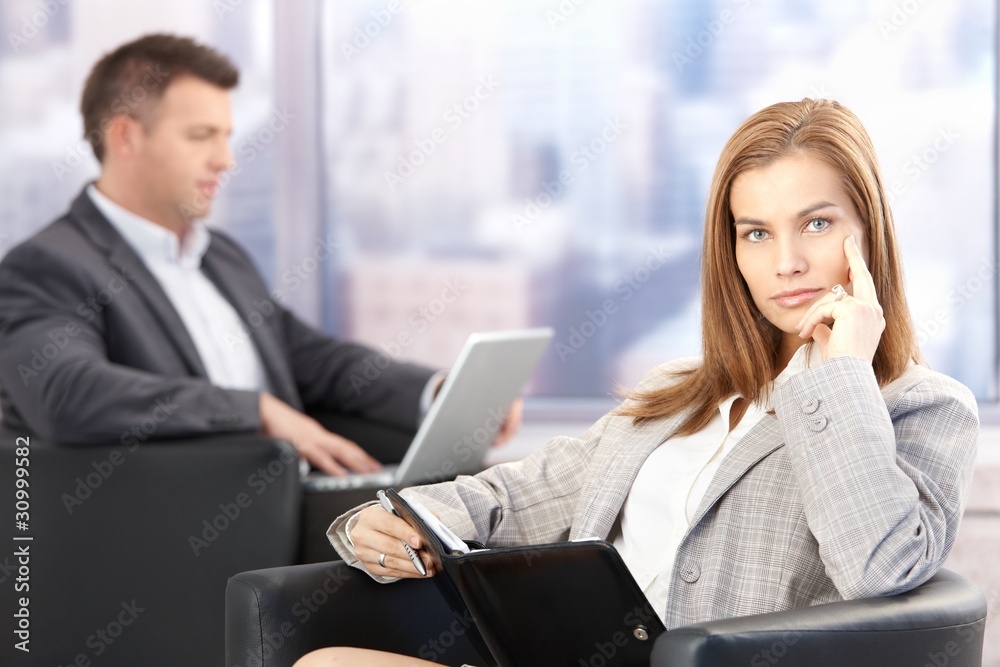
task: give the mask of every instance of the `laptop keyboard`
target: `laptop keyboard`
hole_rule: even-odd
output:
[[[362,474],[350,474],[345,476],[337,477],[315,472],[307,476],[303,483],[304,490],[308,492],[343,490],[365,488],[387,487],[394,483],[397,466],[385,466],[381,471]]]

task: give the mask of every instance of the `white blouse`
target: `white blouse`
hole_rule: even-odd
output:
[[[210,232],[201,222],[194,222],[183,246],[176,234],[123,208],[91,185],[86,190],[94,204],[130,245],[156,279],[180,317],[194,344],[212,384],[231,389],[266,391],[268,386],[265,370],[255,343],[243,333],[251,326],[242,321],[237,311],[201,271],[201,262],[211,242]]]
[[[629,492],[620,515],[621,531],[612,542],[657,614],[664,620],[671,576],[676,551],[690,526],[690,522],[723,459],[771,408],[754,403],[750,405],[734,430],[729,430],[730,410],[738,396],[734,394],[721,402],[718,411],[707,425],[695,434],[671,437],[649,455],[641,468]],[[817,345],[802,345],[773,383],[772,392],[799,372],[822,361],[821,353]]]

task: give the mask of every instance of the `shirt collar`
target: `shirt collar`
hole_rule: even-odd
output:
[[[817,366],[823,362],[822,353],[818,345],[810,341],[798,348],[786,366],[772,382],[770,390],[771,395],[781,386],[799,373],[809,368]],[[725,423],[728,423],[729,415],[732,405],[739,396],[737,393],[725,398],[719,406],[719,410],[723,417]],[[769,399],[762,411],[771,411],[773,407]]]
[[[819,346],[812,341],[808,341],[797,349],[786,366],[778,375],[771,384],[766,410],[770,411],[774,409],[770,399],[776,390],[800,372],[819,365],[823,362],[822,352]]]
[[[92,184],[87,187],[88,195],[100,211],[137,253],[147,265],[156,263],[177,265],[187,269],[198,269],[211,241],[211,236],[206,226],[200,221],[194,221],[186,234],[183,247],[175,233],[126,209],[110,199]]]
[[[773,382],[772,387],[772,391],[777,389],[793,377],[804,370],[818,365],[822,363],[822,353],[818,345],[811,341],[809,341],[799,347],[793,355],[786,366],[778,375]]]

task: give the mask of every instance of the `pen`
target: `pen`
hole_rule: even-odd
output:
[[[408,556],[418,573],[422,576],[426,576],[426,569],[422,561],[405,541],[401,542]],[[387,511],[396,516],[398,515],[387,496],[383,490],[377,491],[377,497],[382,507]]]

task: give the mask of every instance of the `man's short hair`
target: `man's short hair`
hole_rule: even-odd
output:
[[[171,82],[181,76],[192,76],[227,90],[237,86],[239,74],[233,63],[222,54],[189,38],[168,34],[150,34],[118,47],[95,64],[85,83],[80,107],[84,122],[85,137],[91,145],[97,160],[104,162],[104,136],[112,118],[118,115],[128,115],[144,121],[147,125],[151,122],[150,105],[161,98]]]

